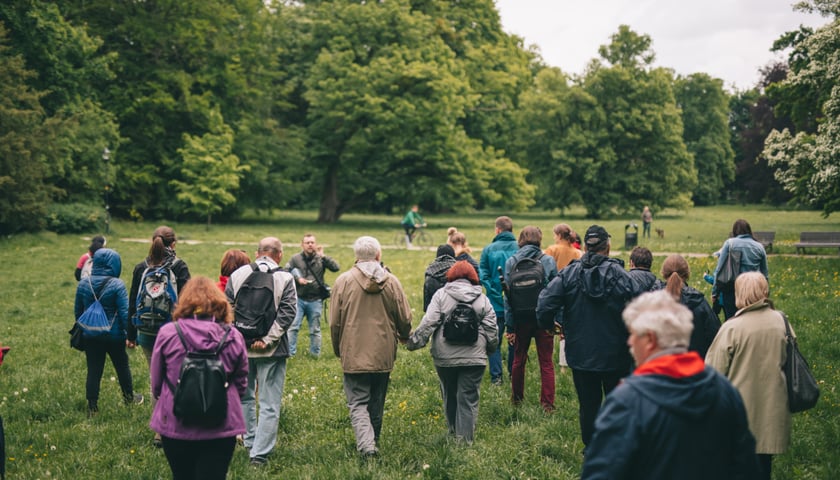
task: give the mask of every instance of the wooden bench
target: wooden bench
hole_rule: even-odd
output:
[[[775,237],[775,231],[754,231],[753,234],[754,239],[759,242],[764,246],[766,252],[769,253],[772,251],[773,244]]]
[[[806,247],[821,248],[836,248],[840,249],[840,232],[801,232],[799,242],[795,244],[797,253],[801,252],[805,253]]]

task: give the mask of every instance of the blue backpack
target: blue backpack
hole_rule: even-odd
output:
[[[156,334],[162,325],[172,321],[172,312],[177,301],[177,279],[171,267],[181,259],[176,258],[171,262],[167,262],[159,266],[147,266],[142,275],[136,299],[136,311],[132,321],[141,333]]]

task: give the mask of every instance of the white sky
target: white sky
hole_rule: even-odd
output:
[[[813,27],[825,25],[829,20],[818,15],[794,12],[791,6],[795,0],[707,0],[703,1],[667,0],[496,0],[504,31],[524,38],[525,46],[537,44],[547,65],[559,67],[568,74],[582,74],[589,60],[598,57],[598,46],[609,43],[611,35],[617,32],[620,24],[627,24],[636,33],[649,35],[652,40],[652,49],[656,54],[655,65],[674,69],[677,74],[686,75],[702,72],[723,80],[726,88],[749,89],[756,85],[760,77],[758,70],[775,58],[784,59],[785,55],[770,53],[773,42],[785,32],[796,29],[801,24]]]

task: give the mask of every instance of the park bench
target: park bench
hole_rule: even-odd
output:
[[[764,246],[766,252],[769,253],[772,251],[773,244],[775,237],[775,231],[754,231],[753,234],[754,239],[759,242]]]
[[[797,253],[801,252],[805,253],[806,247],[821,248],[836,248],[840,249],[840,232],[801,232],[799,242],[795,244]]]

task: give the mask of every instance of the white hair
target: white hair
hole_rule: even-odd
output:
[[[644,293],[627,305],[622,314],[626,327],[638,335],[650,332],[655,334],[660,348],[665,349],[680,347],[688,347],[693,326],[693,315],[690,310],[678,302],[667,292],[663,290]]]
[[[379,242],[376,238],[369,236],[362,236],[355,241],[353,248],[356,259],[360,261],[369,261],[376,260],[376,258],[381,252],[381,247]]]

